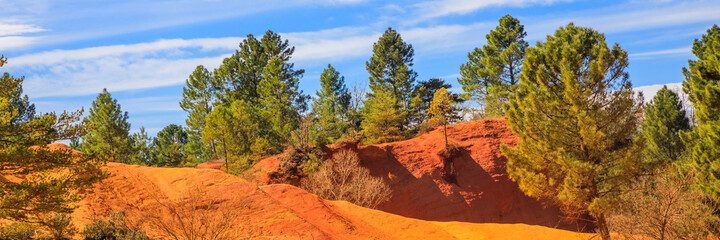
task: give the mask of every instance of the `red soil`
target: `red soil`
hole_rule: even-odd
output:
[[[163,214],[165,218],[171,216],[168,212],[158,211],[165,204],[181,201],[194,193],[201,193],[207,200],[202,202],[210,204],[218,211],[225,209],[241,212],[241,216],[231,221],[231,231],[239,231],[239,236],[263,239],[499,239],[589,239],[592,235],[522,224],[497,224],[491,225],[454,222],[433,222],[408,218],[376,210],[359,207],[346,202],[324,200],[293,186],[280,184],[264,186],[260,188],[242,178],[226,174],[218,170],[183,168],[159,168],[135,166],[113,163],[108,163],[105,168],[111,176],[93,187],[73,215],[76,225],[80,227],[89,222],[91,218],[104,216],[113,211],[126,211],[128,216],[145,216],[149,213]],[[157,229],[149,228],[145,225],[144,230],[154,239],[163,239]],[[147,219],[135,218],[136,221],[147,221]],[[202,224],[212,224],[207,221]]]
[[[357,149],[363,165],[369,169],[372,175],[384,178],[390,185],[393,192],[390,200],[378,207],[379,210],[407,217],[435,221],[458,221],[476,223],[520,223],[576,230],[583,230],[578,225],[562,221],[560,211],[554,207],[545,207],[538,201],[524,195],[515,183],[508,178],[505,166],[507,160],[500,149],[501,144],[515,146],[517,139],[506,125],[505,119],[488,119],[447,126],[448,141],[464,149],[459,156],[453,158],[455,183],[449,182],[442,176],[443,160],[437,155],[444,147],[443,127],[439,127],[429,132],[409,140],[384,144],[361,146]],[[277,158],[268,158],[257,163],[265,173],[277,169]],[[338,148],[331,145],[330,149]]]

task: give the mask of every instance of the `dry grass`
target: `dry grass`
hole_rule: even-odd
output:
[[[643,178],[633,185],[633,189],[624,200],[624,205],[615,214],[610,216],[608,220],[611,231],[616,232],[628,239],[632,239],[641,236],[651,239],[705,239],[712,233],[713,229],[717,230],[717,217],[712,214],[718,207],[707,203],[704,194],[694,187],[694,178],[692,174],[681,175],[672,168],[656,175]]]
[[[302,182],[301,187],[309,192],[317,195],[322,198],[330,200],[344,200],[363,207],[374,208],[379,204],[389,199],[392,191],[382,178],[375,177],[371,176],[369,170],[360,165],[360,160],[356,152],[350,151],[341,151],[333,155],[333,160],[325,162],[322,166],[319,171],[313,174]]]
[[[237,198],[225,199],[210,198],[200,187],[195,187],[183,195],[182,199],[175,201],[165,201],[161,199],[156,199],[158,207],[149,209],[144,213],[143,218],[148,226],[163,239],[186,240],[220,240],[241,239],[248,238],[233,224],[243,216],[249,205],[246,201]]]

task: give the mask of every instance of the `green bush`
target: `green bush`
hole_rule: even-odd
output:
[[[132,226],[125,218],[124,213],[121,212],[111,213],[109,218],[106,220],[94,218],[91,224],[86,225],[82,233],[85,240],[149,240],[150,238],[139,230],[136,226]]]
[[[72,219],[69,215],[60,213],[62,214],[54,214],[51,218],[47,219],[44,224],[48,229],[52,237],[52,239],[61,240],[71,239],[76,233],[77,229],[72,223]]]
[[[325,160],[325,152],[319,147],[314,147],[305,145],[307,146],[297,146],[299,147],[292,146],[288,148],[280,159],[279,168],[281,174],[288,177],[293,177],[298,176],[302,173],[308,173],[317,171]]]
[[[33,224],[27,223],[14,223],[4,226],[0,230],[0,240],[27,240],[34,239],[38,236],[37,226]]]

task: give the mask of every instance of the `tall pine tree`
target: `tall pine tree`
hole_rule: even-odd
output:
[[[186,81],[186,85],[183,89],[183,99],[179,104],[182,109],[188,113],[187,119],[185,120],[188,131],[188,144],[184,149],[188,158],[199,160],[211,158],[217,158],[216,154],[215,143],[211,140],[207,146],[202,141],[202,129],[205,125],[205,117],[212,112],[213,106],[216,102],[215,95],[215,86],[213,76],[204,66],[199,65]]]
[[[516,91],[522,67],[526,49],[529,45],[524,39],[526,33],[519,21],[508,14],[499,19],[499,24],[496,28],[486,35],[487,43],[481,48],[477,48],[472,52],[468,54],[468,62],[459,67],[461,76],[458,80],[466,94],[466,98],[477,100],[484,103],[484,109],[483,116],[504,116],[503,104],[508,101],[510,94]]]
[[[639,155],[643,146],[636,137],[642,100],[635,99],[626,70],[628,65],[627,52],[615,44],[611,49],[606,43],[604,35],[589,28],[577,27],[571,23],[548,36],[545,42],[538,42],[536,46],[528,49],[520,79],[518,92],[506,107],[508,124],[520,140],[514,149],[504,145],[502,149],[508,159],[507,168],[510,178],[517,182],[522,191],[532,197],[549,200],[568,212],[577,214],[588,213],[593,217],[603,239],[610,239],[606,217],[609,211],[615,206],[621,187],[635,177],[642,168],[643,161]]]
[[[329,64],[324,70],[320,77],[320,90],[316,91],[317,96],[312,105],[313,112],[317,115],[318,130],[316,142],[320,144],[328,144],[337,141],[345,132],[348,126],[346,116],[349,110],[350,100],[350,94],[345,86],[344,77]]]
[[[683,87],[694,107],[694,113],[698,121],[698,125],[693,131],[691,139],[695,139],[694,146],[692,150],[692,159],[695,167],[699,172],[698,176],[701,187],[708,195],[714,199],[720,197],[720,146],[720,110],[720,28],[715,24],[699,39],[695,39],[692,49],[693,54],[697,57],[697,60],[689,60],[689,68],[684,68],[685,79]]]
[[[265,145],[273,146],[266,152],[273,153],[279,152],[288,139],[288,133],[298,124],[300,113],[307,110],[307,100],[309,96],[303,94],[298,88],[298,81],[305,70],[295,70],[294,65],[290,60],[295,48],[289,45],[288,40],[283,40],[279,35],[271,31],[267,31],[265,35],[259,40],[250,34],[240,45],[240,50],[230,57],[225,59],[222,65],[212,73],[216,79],[217,99],[227,108],[237,101],[243,101],[244,105],[250,106],[257,115],[259,143],[254,146]],[[202,140],[207,143],[212,142],[211,138]]]
[[[281,58],[273,57],[263,70],[263,78],[258,87],[259,107],[260,115],[263,119],[261,127],[264,131],[261,132],[274,148],[272,152],[280,151],[282,146],[290,137],[289,133],[298,126],[301,110],[297,103],[304,97],[298,89],[298,83],[299,79],[295,77],[291,69],[286,65]]]
[[[130,163],[132,153],[129,132],[131,125],[127,122],[129,113],[121,111],[121,107],[117,100],[112,98],[111,94],[104,88],[103,92],[98,95],[96,99],[92,104],[88,116],[84,119],[84,123],[91,125],[92,129],[83,139],[82,148],[88,154],[100,160],[113,162]]]
[[[681,132],[689,131],[690,127],[689,120],[677,94],[664,86],[644,108],[644,116],[645,120],[641,125],[642,132],[646,140],[646,146],[645,151],[646,155],[646,159],[650,162],[658,164],[677,161],[685,150],[685,146],[680,136]]]
[[[222,66],[215,70],[214,74],[218,79],[218,91],[217,96],[220,101],[227,103],[231,103],[237,100],[244,100],[252,104],[256,104],[259,100],[259,96],[258,89],[263,78],[263,71],[272,58],[279,58],[284,65],[283,67],[287,72],[289,78],[300,78],[305,70],[294,70],[294,64],[290,62],[291,57],[294,52],[294,47],[290,46],[288,41],[281,38],[278,34],[268,30],[263,37],[259,40],[250,33],[239,45],[240,50],[236,51],[233,55],[223,60]]]
[[[411,69],[413,65],[414,50],[411,44],[406,44],[396,30],[389,27],[373,46],[373,55],[366,63],[366,69],[369,74],[369,86],[371,91],[368,95],[367,101],[374,101],[376,93],[381,92],[389,93],[394,101],[386,104],[391,104],[395,110],[405,112],[410,110],[413,86],[417,73]],[[408,114],[396,127],[402,131],[405,129],[405,125],[409,123]],[[366,106],[371,105],[375,104],[366,104]]]

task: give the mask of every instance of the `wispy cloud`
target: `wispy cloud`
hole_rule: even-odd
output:
[[[0,50],[15,49],[23,48],[34,44],[40,40],[40,37],[23,36],[23,34],[42,32],[47,30],[35,25],[14,22],[0,22]]]
[[[418,3],[414,5],[416,18],[411,22],[419,22],[435,18],[451,15],[461,15],[471,13],[483,8],[504,6],[521,7],[542,4],[546,5],[558,2],[568,2],[572,0],[438,0],[436,1],[431,1]]]
[[[9,49],[20,49],[25,48],[38,42],[41,40],[39,37],[16,36],[6,36],[4,37],[0,37],[0,51],[6,50]]]
[[[0,37],[4,31],[28,33],[51,29],[39,37],[45,37],[44,45],[56,44],[86,40],[173,27],[231,19],[275,10],[321,6],[349,5],[367,2],[367,0],[324,0],[320,1],[294,0],[237,1],[229,0],[218,0],[206,1],[184,0],[151,1],[139,0],[115,1],[103,1],[81,0],[70,3],[58,0],[39,0],[35,1],[19,0],[0,0],[0,7],[5,17],[10,15],[12,19],[22,19],[28,24],[18,24],[10,26],[4,26],[0,22]]]
[[[187,77],[196,66],[201,64],[211,68],[218,66],[223,58],[231,54],[243,38],[237,37],[223,38],[179,39],[166,39],[145,43],[115,45],[69,50],[56,50],[20,56],[12,58],[7,66],[12,72],[26,76],[26,92],[34,97],[65,96],[73,96],[93,94],[107,88],[111,91],[119,91],[151,88],[183,84]],[[334,62],[367,57],[371,54],[372,43],[376,41],[382,32],[368,28],[354,28],[346,27],[309,32],[281,33],[297,48],[292,60],[303,66],[321,65]],[[480,24],[435,26],[428,28],[399,29],[405,40],[414,44],[416,51],[424,53],[471,48],[478,37],[491,24],[479,23]]]
[[[38,26],[30,24],[20,24],[14,23],[0,22],[0,36],[5,36],[18,35],[28,33],[32,33],[46,31],[46,30]]]
[[[119,56],[127,54],[148,54],[161,51],[175,51],[180,49],[195,48],[201,51],[228,50],[237,48],[239,42],[245,38],[235,37],[227,37],[223,38],[218,38],[182,39],[162,39],[157,41],[145,43],[129,44],[95,47],[72,50],[57,50],[20,56],[13,59],[12,64],[16,66],[44,64],[49,65],[71,61],[94,59],[111,56]]]
[[[552,34],[557,28],[573,22],[577,25],[591,27],[603,33],[620,33],[643,30],[661,28],[668,28],[703,22],[710,22],[720,20],[720,2],[714,1],[694,1],[692,2],[683,2],[671,4],[665,4],[658,6],[647,5],[637,6],[630,6],[623,4],[605,9],[576,12],[570,12],[564,15],[542,16],[535,16],[520,19],[525,23],[528,34],[528,39],[537,40],[541,40],[545,35]]]
[[[646,52],[629,54],[630,57],[646,58],[650,57],[666,55],[691,54],[691,48],[689,47],[684,47],[682,48],[678,48],[670,49],[655,51]]]

